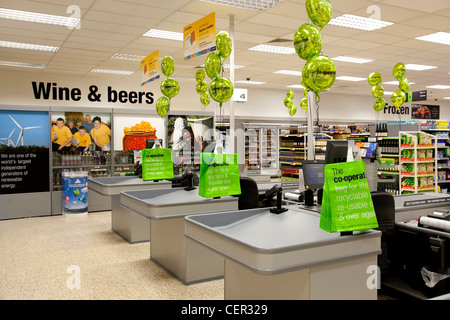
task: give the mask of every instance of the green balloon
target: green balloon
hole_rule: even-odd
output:
[[[156,107],[157,113],[161,116],[159,117],[164,118],[167,113],[168,113],[170,105],[170,101],[167,97],[163,96],[157,100]]]
[[[175,66],[174,65],[174,61],[172,57],[168,56],[167,56],[163,58],[161,62],[161,71],[165,76],[169,77],[173,74]]]
[[[202,104],[206,107],[208,104],[209,106],[210,100],[210,95],[206,92],[200,94],[200,100]]]
[[[336,78],[336,69],[335,65],[331,59],[325,56],[321,55],[317,55],[312,58],[307,62],[303,68],[302,75],[305,80],[305,85],[308,89],[317,93],[324,91],[330,88],[333,84]]]
[[[322,47],[322,37],[318,29],[314,25],[308,24],[303,24],[296,32],[294,36],[294,46],[297,54],[301,58],[307,61],[314,56],[320,54]]]
[[[224,102],[228,101],[232,96],[234,91],[233,86],[230,80],[227,79],[222,77],[217,77],[210,83],[209,88],[209,93],[212,99],[220,103],[220,105]]]
[[[294,97],[295,96],[293,91],[292,90],[288,90],[287,93],[287,97],[293,99]]]
[[[197,83],[196,88],[197,93],[201,94],[206,92],[208,88],[208,86],[206,82],[205,81],[201,81]]]
[[[290,108],[292,106],[293,102],[292,98],[288,97],[287,96],[284,100],[284,105],[288,108]]]
[[[198,82],[203,81],[204,81],[206,75],[204,69],[199,69],[196,73],[195,78]]]
[[[404,76],[406,72],[406,68],[404,64],[402,63],[398,63],[394,66],[393,71],[393,76],[397,79],[399,79]]]
[[[232,42],[230,36],[227,32],[223,31],[220,31],[216,36],[216,45],[219,55],[225,59],[231,54],[232,48]]]
[[[297,107],[294,105],[293,105],[289,108],[289,112],[290,116],[294,116],[295,115],[297,111]]]
[[[391,103],[398,108],[406,101],[406,95],[403,91],[399,90],[398,90],[391,94]]]
[[[300,107],[304,110],[307,110],[308,108],[308,100],[307,98],[303,98],[300,103]]]
[[[222,62],[219,54],[215,52],[212,52],[207,56],[205,64],[205,69],[206,73],[211,80],[212,80],[218,77],[222,70]]]
[[[401,77],[399,80],[399,86],[400,90],[404,92],[405,94],[408,93],[408,92],[410,88],[410,84],[409,79],[405,77]]]
[[[166,97],[171,98],[175,97],[179,92],[180,88],[179,83],[174,79],[169,78],[162,81],[160,87],[161,91]]]
[[[374,110],[378,112],[384,109],[386,104],[385,100],[382,98],[380,97],[376,99],[373,105]]]
[[[329,0],[306,0],[305,4],[307,13],[311,21],[317,26],[321,28],[328,24],[332,17],[332,6]]]
[[[373,86],[372,90],[372,94],[375,98],[379,98],[383,96],[384,94],[384,88],[380,85],[375,85],[377,86]]]
[[[368,81],[370,85],[375,86],[380,85],[382,81],[382,77],[379,73],[375,72],[373,73],[371,73],[368,77]]]

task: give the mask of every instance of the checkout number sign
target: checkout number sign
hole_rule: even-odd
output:
[[[356,161],[325,165],[325,178],[321,211],[320,228],[329,232],[342,232],[362,230],[377,228],[378,224],[374,209],[369,187],[365,173],[365,166],[364,161]]]

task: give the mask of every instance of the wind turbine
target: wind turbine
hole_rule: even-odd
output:
[[[7,142],[7,144],[3,142],[0,142],[0,143],[4,144],[8,146],[12,146],[15,147],[14,143],[12,142],[11,137],[13,134],[15,130],[15,127],[10,134],[8,138],[0,138],[0,140],[8,141]]]
[[[22,128],[9,114],[8,115],[13,121],[20,129],[20,133],[17,141],[15,145],[16,146],[18,146],[20,139],[21,141],[21,146],[23,146],[23,140],[24,130],[39,128],[42,126],[30,127]]]

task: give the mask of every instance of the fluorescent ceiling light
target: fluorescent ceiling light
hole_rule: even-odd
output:
[[[444,97],[444,99],[449,100],[450,100],[450,97]]]
[[[390,22],[369,18],[348,14],[344,14],[344,15],[334,18],[329,21],[329,24],[332,25],[350,28],[356,29],[360,30],[371,31],[383,28],[395,24]]]
[[[134,73],[133,71],[116,70],[104,69],[94,69],[90,71],[96,73],[112,74],[119,75],[130,75]]]
[[[165,39],[170,40],[183,41],[183,33],[177,32],[167,31],[155,29],[150,29],[150,30],[143,34],[143,36],[155,38]]]
[[[427,86],[427,88],[434,89],[450,89],[450,86],[444,85],[433,85],[431,86]]]
[[[240,65],[234,65],[234,69],[240,69],[245,67],[246,66]],[[227,69],[230,69],[230,65],[228,64],[223,64],[223,67]]]
[[[366,80],[365,78],[356,77],[348,76],[339,76],[341,77],[336,77],[336,80],[350,81],[355,82]]]
[[[30,22],[48,24],[61,26],[65,26],[72,29],[76,27],[81,20],[78,18],[69,17],[53,15],[31,12],[1,8],[0,9],[0,18],[15,20]]]
[[[265,82],[252,81],[244,80],[237,80],[239,81],[235,81],[235,83],[244,84],[260,85],[267,83]]]
[[[295,85],[286,86],[289,88],[294,88],[303,89],[305,88],[301,85],[297,85],[299,84]]]
[[[399,85],[399,81],[397,80],[394,81],[384,82],[383,83],[383,84],[390,85],[397,85],[397,86]],[[414,82],[410,82],[410,85],[416,84]]]
[[[391,95],[394,93],[389,91],[384,91],[384,95]]]
[[[45,68],[45,65],[43,64],[36,64],[19,62],[1,61],[0,60],[0,65],[4,66],[19,67],[37,68]]]
[[[41,51],[54,52],[58,51],[59,47],[42,45],[23,43],[7,41],[0,41],[0,47],[31,50]]]
[[[130,54],[116,53],[110,58],[119,59],[128,60],[139,61],[143,60],[145,57],[146,56],[134,55]]]
[[[269,53],[286,54],[286,55],[293,54],[295,51],[295,49],[291,47],[276,46],[270,45],[261,44],[254,47],[248,49],[248,50],[255,51],[265,52]]]
[[[439,32],[435,33],[419,37],[415,38],[415,39],[429,42],[447,45],[450,45],[450,33],[442,32]]]
[[[301,76],[302,74],[302,72],[301,71],[285,70],[279,70],[272,73],[279,74],[289,75],[296,76]]]
[[[407,64],[406,66],[405,64],[406,70],[421,71],[433,69],[438,68],[435,66],[430,66],[414,64]]]
[[[192,80],[196,80],[195,77],[196,76],[186,75],[180,75],[174,74],[170,77],[176,79]]]
[[[222,5],[234,7],[243,9],[247,9],[259,11],[264,11],[273,7],[281,3],[283,1],[281,0],[201,0],[199,1],[213,3]]]
[[[353,63],[360,64],[368,63],[374,61],[373,59],[369,59],[353,57],[343,56],[337,56],[339,57],[332,58],[332,60],[337,61]]]

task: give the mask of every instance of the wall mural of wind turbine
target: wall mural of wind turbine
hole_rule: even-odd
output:
[[[4,141],[8,142],[7,143],[3,142],[0,141],[0,143],[5,144],[3,145],[11,146],[15,147],[14,143],[12,142],[11,137],[13,134],[15,130],[15,127],[10,134],[8,138],[0,138],[0,140]]]
[[[40,128],[41,126],[32,127],[28,127],[22,128],[16,121],[15,119],[8,114],[8,115],[11,119],[18,127],[20,130],[19,136],[17,141],[15,145],[16,146],[20,145],[19,144],[19,141],[21,141],[21,146],[23,146],[23,141],[24,131],[27,130],[31,129]]]

